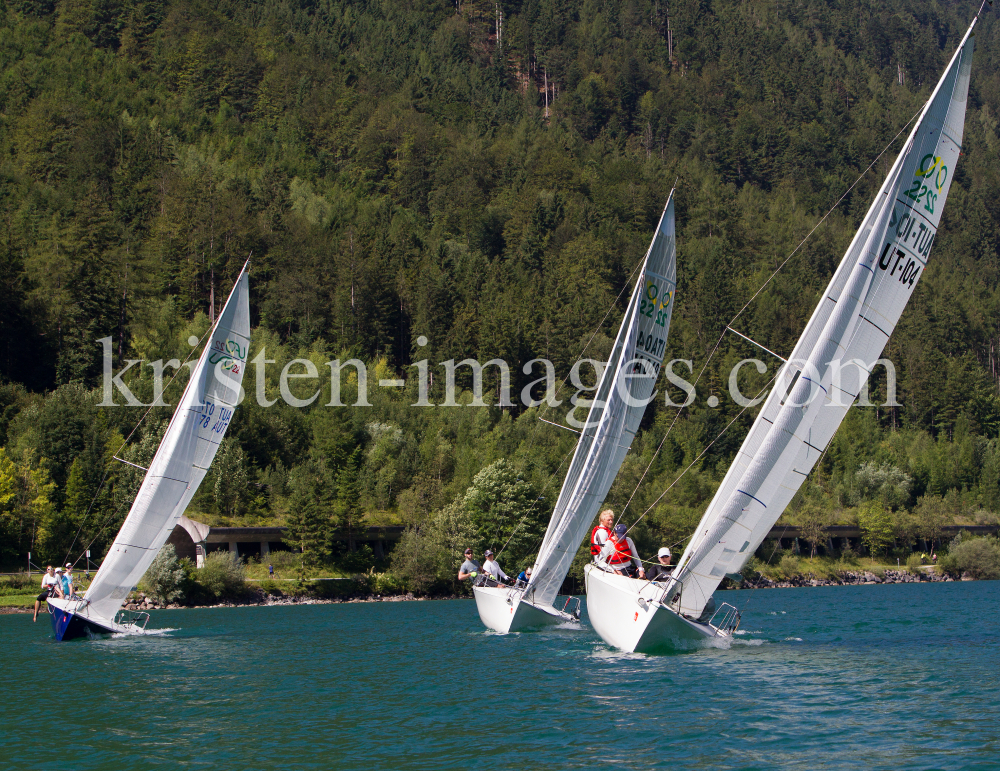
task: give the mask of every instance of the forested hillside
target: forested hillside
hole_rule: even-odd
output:
[[[152,402],[157,374],[149,362],[189,356],[250,255],[254,359],[263,351],[271,364],[249,368],[245,403],[189,514],[214,523],[285,523],[310,560],[326,559],[331,529],[402,522],[413,527],[396,556],[396,567],[422,586],[449,572],[459,543],[498,547],[513,533],[507,569],[531,554],[557,494],[574,434],[541,422],[516,396],[541,374],[521,370],[533,358],[551,359],[561,380],[579,356],[606,356],[624,307],[628,279],[641,259],[670,189],[676,184],[679,283],[667,359],[692,360],[674,371],[692,381],[734,315],[872,163],[873,167],[739,318],[736,328],[781,355],[788,355],[901,144],[905,128],[925,100],[978,6],[970,3],[851,0],[533,0],[293,1],[0,0],[0,565],[23,565],[29,550],[45,559],[109,545],[139,483],[135,470],[110,460],[147,408],[103,405],[102,339],[110,337],[114,373],[140,359],[122,378],[140,401]],[[996,522],[1000,511],[1000,285],[1000,28],[988,8],[978,28],[963,152],[928,269],[885,352],[896,369],[898,407],[855,408],[785,517],[814,528],[852,519],[865,501],[878,503],[903,541],[932,534],[942,521]],[[774,374],[775,359],[728,333],[684,414],[656,454],[677,409],[657,398],[608,501],[620,510],[653,461],[624,518],[637,519],[740,411],[726,385],[732,365],[751,355],[767,361],[769,375],[740,378],[748,395]],[[640,546],[678,542],[689,534],[753,418],[744,413],[641,522]],[[433,375],[430,402],[443,402],[444,360],[508,361],[514,406],[450,406],[419,407],[415,361],[427,360]],[[297,408],[281,397],[280,372],[295,357],[315,363],[324,391],[311,405]],[[156,405],[122,451],[136,463],[150,458],[172,409]],[[370,406],[355,406],[358,378],[344,369],[343,406],[331,406],[329,360],[366,362]],[[497,403],[497,369],[487,368],[485,398]],[[300,381],[290,391],[305,401],[317,388]],[[262,406],[253,393],[259,378],[274,405]],[[404,389],[378,388],[379,378],[405,378]],[[879,377],[871,402],[885,402],[885,376]],[[164,395],[175,405],[184,375]],[[563,420],[566,402],[544,416]]]

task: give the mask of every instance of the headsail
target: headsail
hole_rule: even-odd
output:
[[[673,194],[671,193],[650,246],[607,365],[603,372],[582,434],[556,504],[524,596],[536,604],[552,604],[586,533],[606,496],[635,436],[646,407],[653,397],[653,391],[662,363],[675,298],[676,278],[676,250]]]
[[[674,572],[683,585],[681,612],[699,616],[725,574],[739,571],[766,536],[827,446],[863,386],[889,338],[926,265],[961,149],[972,56],[974,20],[921,114],[814,313]]]
[[[223,439],[239,399],[249,346],[248,264],[240,274],[196,366],[124,523],[86,594],[86,606],[77,613],[112,620],[133,587],[141,578],[167,539],[201,483]]]

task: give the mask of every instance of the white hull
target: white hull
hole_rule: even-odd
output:
[[[481,620],[489,628],[501,633],[516,632],[528,629],[568,622],[579,623],[574,615],[557,610],[553,606],[535,605],[522,598],[520,589],[509,587],[474,587],[473,590]]]
[[[721,628],[686,618],[660,602],[665,592],[666,585],[609,573],[589,564],[585,569],[588,615],[591,624],[605,642],[626,652],[650,653],[668,649],[686,649],[699,642],[718,637],[729,637],[735,629]]]

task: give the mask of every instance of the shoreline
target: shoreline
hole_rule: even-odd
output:
[[[869,570],[847,571],[839,574],[834,578],[816,578],[810,575],[801,575],[776,581],[761,575],[757,580],[746,579],[738,584],[732,584],[721,590],[801,588],[825,586],[849,586],[883,584],[928,583],[939,583],[974,580],[964,577],[957,579],[949,575],[937,573],[933,567],[916,575],[906,570],[885,570],[882,578]],[[157,610],[224,608],[229,607],[267,607],[301,605],[391,602],[411,602],[442,600],[473,599],[469,596],[454,595],[432,596],[419,596],[409,593],[398,595],[366,595],[326,598],[320,597],[275,595],[268,593],[240,600],[232,600],[206,605],[185,605],[174,603],[162,606],[151,601],[143,595],[143,601],[128,603],[122,609],[137,612]],[[33,613],[33,607],[0,606],[0,615],[28,613]]]
[[[882,578],[869,570],[847,571],[840,573],[834,578],[816,578],[809,575],[800,575],[780,580],[773,580],[761,575],[755,580],[746,579],[738,584],[727,587],[726,589],[792,588],[824,586],[919,583],[939,583],[972,580],[964,577],[957,579],[947,574],[938,573],[932,566],[931,569],[915,574],[903,569],[895,570],[885,570]]]
[[[455,595],[431,596],[418,596],[408,593],[401,595],[373,595],[338,598],[321,598],[305,596],[281,596],[269,595],[252,599],[225,601],[207,605],[185,605],[174,603],[159,605],[152,602],[128,603],[121,609],[137,612],[184,609],[204,609],[242,607],[261,607],[305,605],[391,602],[400,602],[469,599],[474,598]],[[6,606],[0,608],[0,615],[25,613],[33,614],[33,607]],[[39,612],[39,617],[46,611],[43,607]]]

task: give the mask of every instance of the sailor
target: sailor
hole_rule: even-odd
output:
[[[484,573],[488,573],[497,583],[504,582],[509,582],[509,578],[500,567],[498,563],[495,559],[492,551],[487,549],[485,553],[485,560],[483,566]]]
[[[69,585],[64,576],[64,569],[60,567],[55,569],[57,581],[55,585],[55,593],[57,597],[63,599],[69,597],[68,593]]]
[[[615,526],[610,538],[603,548],[599,557],[599,561],[605,563],[617,574],[633,577],[645,578],[645,572],[633,541],[626,535],[627,529],[623,522]]]
[[[474,580],[477,576],[481,569],[480,564],[473,559],[473,549],[467,548],[464,553],[465,560],[459,569],[458,576],[458,581]]]
[[[47,567],[46,571],[43,575],[41,583],[41,593],[37,596],[35,601],[33,622],[36,622],[41,603],[49,598],[49,596],[55,593],[55,587],[58,580],[51,565]]]
[[[532,567],[529,566],[524,570],[521,571],[517,577],[517,583],[522,586],[526,585],[530,580],[532,572]]]
[[[593,529],[591,537],[591,555],[596,560],[598,559],[602,549],[611,534],[611,529],[614,518],[614,513],[610,508],[601,512],[598,525]]]
[[[64,586],[64,591],[66,591],[66,598],[72,598],[76,593],[75,579],[72,573],[73,568],[72,564],[68,563],[67,562],[64,574],[64,582],[68,581],[68,590]]]
[[[667,547],[661,547],[658,552],[657,557],[657,564],[654,564],[647,573],[647,579],[651,581],[665,581],[671,574],[674,567],[670,565],[671,557],[671,550]]]

